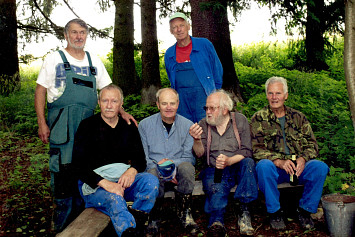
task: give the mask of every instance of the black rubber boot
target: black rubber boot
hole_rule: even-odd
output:
[[[138,236],[140,237],[145,235],[146,229],[146,223],[148,220],[148,213],[138,210],[133,209],[130,207],[128,207],[128,209],[135,219],[136,223],[136,228],[135,228],[132,230],[127,229],[124,233],[127,231],[130,235],[125,235],[128,236]]]
[[[183,227],[184,228],[190,232],[191,234],[195,234],[199,232],[199,228],[192,216],[191,210],[192,200],[192,193],[188,194],[185,194],[175,191],[175,198],[177,206],[177,215]]]
[[[165,198],[157,198],[155,204],[153,208],[149,214],[149,218],[147,230],[147,235],[150,236],[157,236],[158,232],[159,234],[160,217],[162,210],[162,206],[164,199]]]

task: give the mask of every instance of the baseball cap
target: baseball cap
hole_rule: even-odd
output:
[[[168,160],[161,164],[157,164],[157,166],[159,173],[160,178],[162,178],[164,180],[169,181],[173,179],[175,177],[176,173],[176,167],[174,163],[172,161]]]
[[[174,14],[170,16],[169,21],[169,22],[174,19],[177,18],[181,18],[185,20],[186,21],[188,21],[187,17],[184,13],[178,12],[174,13]]]

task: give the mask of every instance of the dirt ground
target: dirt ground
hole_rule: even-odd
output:
[[[55,236],[51,231],[51,218],[53,209],[51,196],[49,190],[49,172],[46,170],[41,172],[41,178],[36,180],[31,179],[35,170],[29,169],[32,161],[29,159],[28,150],[24,149],[26,144],[33,143],[33,139],[27,140],[11,140],[17,146],[9,145],[8,147],[2,144],[0,151],[1,156],[0,177],[0,236]],[[315,228],[310,230],[303,230],[294,215],[295,205],[302,190],[295,188],[281,190],[281,197],[282,205],[285,209],[287,230],[281,231],[275,231],[271,229],[268,220],[262,195],[260,195],[258,200],[254,202],[252,210],[253,218],[252,223],[256,231],[254,236],[320,236],[324,237],[329,236],[322,212],[315,216]],[[174,207],[174,200],[167,198],[165,204],[165,210],[161,217],[163,221],[160,230],[160,236],[189,236],[180,226],[175,216]],[[231,196],[229,202],[225,216],[225,225],[228,231],[228,236],[240,236],[237,224],[237,213],[238,205]],[[207,229],[208,217],[204,212],[203,208],[204,204],[204,196],[195,196],[193,202],[193,216],[201,228],[202,232],[206,233]],[[11,189],[8,183],[12,184]],[[103,236],[110,236],[106,234]]]

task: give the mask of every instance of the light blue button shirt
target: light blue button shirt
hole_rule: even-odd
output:
[[[193,139],[189,133],[189,129],[193,123],[189,120],[177,114],[169,134],[167,131],[162,121],[160,113],[155,114],[142,120],[139,124],[138,128],[141,138],[147,162],[147,170],[157,167],[153,162],[154,159],[157,163],[164,158],[172,159],[176,166],[183,162],[189,162],[195,165],[195,159],[192,152]]]

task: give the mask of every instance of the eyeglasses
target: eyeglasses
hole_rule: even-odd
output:
[[[203,106],[203,109],[207,112],[209,109],[212,113],[213,112],[221,106],[212,107],[214,106]]]

